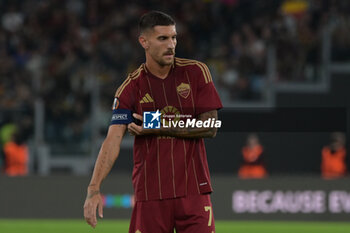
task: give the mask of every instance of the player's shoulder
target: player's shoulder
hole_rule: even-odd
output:
[[[139,67],[132,72],[128,74],[127,79],[136,80],[142,76],[143,71],[145,71],[145,65],[143,64],[142,63]]]
[[[133,71],[129,73],[128,74],[125,80],[124,79],[124,83],[132,83],[140,79],[140,77],[142,77],[145,70],[145,64],[141,64],[138,68]]]
[[[197,60],[182,58],[180,58],[176,57],[175,60],[175,65],[179,67],[191,68],[195,68],[198,67],[198,68],[202,67],[203,68],[208,66],[202,62],[201,62]]]
[[[137,69],[129,73],[127,77],[117,90],[115,96],[119,97],[126,88],[133,88],[134,86],[135,81],[139,80],[140,77],[142,77],[143,72],[145,69],[145,65],[143,64],[141,64]]]
[[[178,67],[180,68],[178,69],[182,69],[187,72],[196,72],[196,74],[202,74],[202,75],[204,78],[205,83],[208,83],[212,81],[212,79],[208,66],[204,63],[196,60],[190,59],[180,58],[176,57],[175,60],[175,66]]]

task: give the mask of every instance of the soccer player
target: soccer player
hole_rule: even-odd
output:
[[[84,215],[87,222],[93,227],[97,225],[96,212],[98,208],[99,217],[103,217],[102,211],[103,205],[100,193],[100,185],[109,172],[119,154],[121,141],[126,130],[135,136],[134,147],[134,164],[132,178],[135,195],[135,204],[132,215],[129,233],[173,233],[175,228],[177,233],[211,233],[215,232],[214,220],[210,195],[212,189],[203,138],[214,138],[218,129],[214,127],[191,127],[187,128],[173,127],[163,127],[156,129],[148,129],[135,123],[135,119],[143,121],[143,112],[148,111],[156,111],[154,118],[159,117],[158,113],[174,117],[173,121],[179,120],[180,115],[191,116],[197,120],[217,120],[217,111],[222,105],[212,80],[209,70],[205,64],[194,60],[175,58],[175,48],[177,43],[175,22],[169,15],[156,11],[152,11],[142,16],[139,23],[139,42],[145,51],[146,61],[137,70],[130,74],[121,86],[117,89],[113,105],[113,115],[107,135],[101,147],[87,192],[87,196],[84,206]]]

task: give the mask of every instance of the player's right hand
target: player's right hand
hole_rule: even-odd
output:
[[[96,211],[98,208],[98,213],[100,218],[103,218],[103,201],[100,192],[97,190],[89,190],[87,194],[87,195],[84,206],[84,217],[87,223],[90,225],[94,228],[95,228],[97,224]]]

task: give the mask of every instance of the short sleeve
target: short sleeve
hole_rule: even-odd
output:
[[[217,110],[223,108],[222,103],[213,82],[210,72],[208,68],[205,64],[201,63],[200,63],[197,70],[196,71],[196,76],[197,88],[195,100],[196,113],[196,117],[197,116],[202,113],[207,112],[213,110]]]

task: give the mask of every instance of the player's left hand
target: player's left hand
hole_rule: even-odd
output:
[[[131,135],[136,136],[145,135],[147,130],[143,129],[142,125],[140,126],[136,124],[133,122],[129,124],[128,125],[128,131]],[[143,121],[143,117],[140,115],[136,113],[133,113],[133,117],[141,121],[142,123]]]

